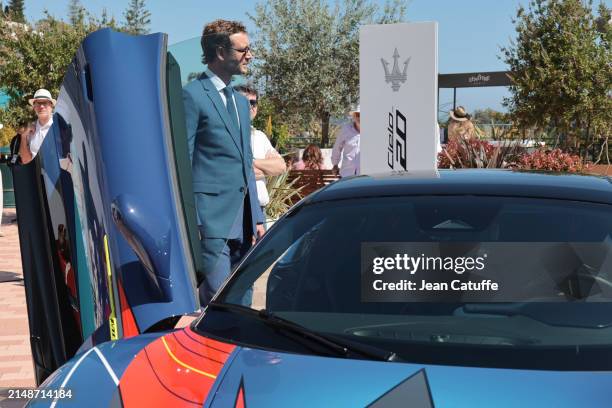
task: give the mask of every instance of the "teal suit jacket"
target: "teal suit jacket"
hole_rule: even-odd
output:
[[[234,96],[240,121],[240,129],[231,121],[226,107],[217,90],[205,73],[198,78],[184,86],[183,93],[189,152],[192,164],[193,184],[198,221],[206,238],[229,238],[229,233],[246,193],[249,199],[245,203],[251,210],[250,224],[245,226],[254,234],[256,230],[255,224],[264,222],[263,214],[257,200],[256,186],[252,163],[253,159],[251,146],[249,105],[247,99],[242,95],[236,92]]]

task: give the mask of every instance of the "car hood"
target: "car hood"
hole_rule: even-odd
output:
[[[248,348],[205,337],[188,328],[164,334],[149,334],[114,342],[107,342],[77,356],[54,373],[43,385],[42,389],[55,389],[62,387],[72,390],[74,394],[70,402],[74,406],[104,406],[123,407],[158,406],[189,407],[193,406],[214,407],[386,407],[408,406],[412,408],[433,407],[607,407],[612,396],[612,372],[523,370],[433,365],[334,358]]]
[[[487,407],[548,406],[563,407],[608,406],[612,393],[612,372],[568,372],[528,370],[474,368],[366,361],[290,354],[244,348],[237,351],[233,360],[211,402],[213,407],[230,407],[242,392],[246,406],[275,407],[281,402],[283,406],[332,406],[336,407],[377,406],[406,406],[409,400],[409,407]]]

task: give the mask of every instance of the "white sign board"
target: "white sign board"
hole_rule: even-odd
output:
[[[420,170],[434,170],[436,166],[436,151],[439,135],[437,129],[437,80],[438,76],[437,57],[437,22],[410,23],[363,26],[360,31],[360,86],[361,132],[360,142],[361,158],[361,174],[371,174],[393,171]]]

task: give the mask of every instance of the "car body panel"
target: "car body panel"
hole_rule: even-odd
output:
[[[191,312],[197,308],[194,289],[193,265],[190,261],[191,255],[186,247],[185,230],[176,183],[167,112],[165,72],[166,35],[132,36],[101,30],[89,36],[83,43],[80,65],[85,70],[86,92],[90,83],[91,94],[84,103],[91,110],[98,134],[90,139],[93,152],[102,170],[97,183],[89,182],[90,188],[100,185],[101,191],[95,193],[103,202],[97,205],[103,209],[111,240],[112,263],[116,269],[139,328],[143,331],[164,318]],[[133,238],[128,237],[117,219],[117,211],[123,218],[123,223],[138,237],[141,253],[135,255]],[[86,151],[76,150],[76,157],[85,160]],[[131,163],[138,163],[138,172],[129,170]],[[143,265],[142,257],[147,257],[151,265]],[[70,116],[75,121],[80,116]]]
[[[215,403],[224,393],[228,396],[217,401],[224,404],[231,401],[230,396],[241,378],[244,385],[247,406],[305,406],[323,406],[346,407],[365,406],[372,403],[400,384],[421,371],[425,373],[430,390],[422,389],[416,397],[421,401],[430,392],[435,407],[501,407],[534,406],[575,407],[579,406],[602,407],[607,405],[612,397],[612,373],[565,372],[457,367],[364,361],[280,353],[244,348],[236,357],[215,398]]]
[[[162,333],[145,334],[120,341],[107,342],[90,348],[77,354],[69,361],[58,369],[41,384],[41,389],[57,390],[63,388],[73,391],[71,398],[66,399],[71,406],[109,406],[117,389],[117,383],[135,356],[150,343],[160,337]],[[28,406],[37,407],[47,406],[54,401],[33,400]],[[62,401],[58,400],[60,407]]]
[[[142,352],[137,355],[123,376],[120,384],[122,400],[126,406],[137,406],[141,404],[148,407],[157,404],[167,406],[176,406],[183,403],[200,404],[204,401],[216,384],[218,379],[223,377],[222,371],[226,364],[230,364],[235,346],[220,342],[197,335],[188,328],[180,331],[172,332],[149,344]],[[145,388],[149,391],[145,394],[141,391]]]
[[[294,407],[328,406],[341,407],[372,406],[395,406],[394,401],[410,402],[410,407],[540,407],[544,406],[567,407],[606,407],[612,397],[612,372],[568,372],[444,366],[334,358],[241,347],[202,336],[187,328],[160,336],[151,334],[104,344],[98,347],[119,380],[117,386],[99,356],[91,352],[80,362],[82,355],[76,356],[43,385],[43,389],[54,389],[63,383],[78,399],[87,394],[87,405],[93,407],[107,407],[113,398],[120,398],[122,407],[155,406],[181,406],[236,407],[241,400],[246,406],[255,407],[289,406]],[[60,402],[57,406],[71,406],[82,399]],[[66,374],[74,371],[66,383]]]

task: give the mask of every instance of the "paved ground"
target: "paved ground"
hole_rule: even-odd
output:
[[[0,243],[0,387],[29,386],[34,386],[34,379],[29,340],[29,333],[19,246],[19,240],[16,222],[12,222],[16,217],[14,209],[5,209],[2,220]]]
[[[14,209],[4,209],[0,231],[0,262],[0,387],[35,387],[29,339],[29,333],[22,272],[17,225],[14,221],[16,217]],[[0,397],[0,407],[10,407],[23,405],[18,403],[9,404]]]

